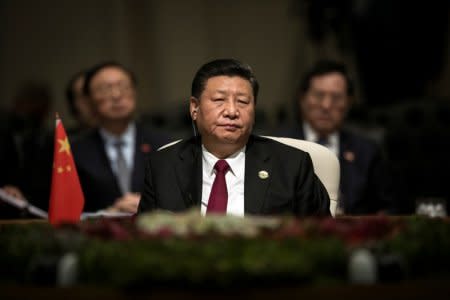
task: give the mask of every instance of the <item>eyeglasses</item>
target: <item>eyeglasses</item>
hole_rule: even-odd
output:
[[[95,94],[102,97],[109,97],[113,95],[115,90],[116,91],[120,92],[120,94],[124,95],[128,95],[132,92],[134,88],[132,84],[130,82],[120,81],[119,82],[99,85],[92,90],[94,94]]]
[[[311,98],[317,103],[322,103],[325,99],[329,98],[331,101],[332,105],[341,105],[345,103],[346,101],[346,96],[342,94],[336,93],[329,93],[321,91],[314,90],[310,92]]]

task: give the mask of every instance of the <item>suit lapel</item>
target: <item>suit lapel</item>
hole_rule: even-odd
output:
[[[147,152],[145,152],[147,149],[150,150],[148,147],[142,147],[147,144],[145,144],[143,132],[139,126],[136,126],[135,148],[134,151],[134,163],[132,173],[131,191],[141,191],[143,186],[143,179],[145,175],[146,157]]]
[[[266,199],[268,186],[270,185],[271,179],[272,164],[270,158],[270,154],[264,146],[260,144],[257,137],[251,136],[247,145],[246,153],[245,172],[244,201],[244,206],[245,214],[261,214],[264,203]],[[264,174],[268,174],[268,178],[264,178]]]
[[[355,155],[353,148],[352,142],[348,133],[342,131],[340,134],[340,139],[339,160],[341,168],[341,174],[340,185],[341,191],[343,195],[344,201],[344,208],[352,207],[355,198],[348,192],[356,189],[352,186],[354,183],[359,181],[355,177],[359,173],[355,170],[356,164],[354,163]]]
[[[175,171],[178,183],[182,193],[183,200],[185,203],[186,207],[189,207],[200,204],[201,200],[202,182],[202,170],[201,147],[195,139],[191,139],[180,149],[175,166]]]

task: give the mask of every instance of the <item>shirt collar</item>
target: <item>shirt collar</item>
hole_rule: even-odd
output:
[[[338,132],[334,132],[328,136],[328,143],[325,147],[332,151],[337,157],[339,154],[339,136]],[[313,142],[317,142],[318,138],[319,135],[312,128],[308,123],[304,122],[303,125],[304,132],[305,136],[305,140]]]
[[[317,141],[319,136],[315,130],[306,122],[303,122],[303,128],[305,136],[305,140],[315,142]],[[336,132],[334,132],[328,136],[328,143],[334,145],[338,143],[338,133]]]
[[[133,122],[129,124],[127,128],[123,134],[118,136],[108,131],[104,128],[100,128],[99,131],[100,134],[104,140],[106,144],[111,145],[121,140],[124,144],[124,146],[128,146],[133,144],[133,142],[135,135],[136,130],[136,126],[134,122]]]
[[[225,159],[229,165],[231,173],[238,177],[244,174],[239,174],[241,168],[240,168],[243,158],[245,161],[245,154],[246,146],[245,146]],[[214,166],[219,159],[207,150],[202,143],[202,153],[204,165],[208,174],[212,175],[214,172]]]

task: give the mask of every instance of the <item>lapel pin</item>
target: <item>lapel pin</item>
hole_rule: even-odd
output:
[[[354,152],[350,151],[347,151],[343,153],[343,156],[345,160],[349,162],[353,162],[355,160],[355,156]]]
[[[149,144],[143,143],[145,144],[141,144],[140,147],[141,152],[145,153],[149,153],[151,150],[151,146]]]
[[[259,171],[258,174],[259,178],[263,179],[267,179],[269,177],[269,173],[267,171],[263,170]]]

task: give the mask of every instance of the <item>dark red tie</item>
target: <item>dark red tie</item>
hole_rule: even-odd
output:
[[[226,213],[227,207],[228,195],[225,177],[226,172],[231,168],[225,160],[218,160],[213,168],[216,170],[216,176],[214,180],[209,198],[207,209],[207,213]]]

